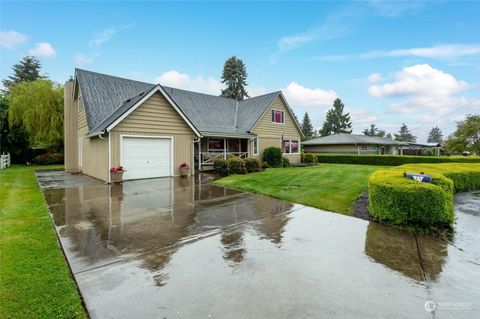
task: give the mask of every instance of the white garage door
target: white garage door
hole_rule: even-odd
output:
[[[171,176],[171,162],[172,158],[171,144],[172,142],[170,138],[154,138],[132,137],[122,137],[122,165],[126,171],[123,176],[125,180],[160,177]]]

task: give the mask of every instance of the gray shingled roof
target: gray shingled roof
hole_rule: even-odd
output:
[[[234,136],[249,136],[251,130],[258,119],[279,94],[279,91],[252,98],[237,102],[227,98],[162,86],[164,90],[193,125],[204,135],[228,134]],[[76,69],[75,75],[78,82],[85,106],[89,131],[88,136],[99,134],[134,105],[145,95],[157,85],[107,75],[84,70]]]
[[[336,134],[327,136],[315,138],[301,143],[304,145],[327,145],[350,144],[367,144],[390,145],[405,145],[408,143],[399,142],[386,138],[352,134]]]

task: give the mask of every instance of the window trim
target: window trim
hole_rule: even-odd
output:
[[[301,147],[300,142],[301,144],[300,139],[283,139],[281,142],[282,154],[289,155],[301,154],[300,153]],[[291,152],[291,146],[292,142],[297,142],[297,152]],[[283,148],[283,143],[288,141],[289,145],[289,152],[285,152],[285,151]]]
[[[272,107],[272,119],[271,117],[272,123],[277,124],[285,124],[285,111],[283,110],[277,109],[273,109]],[[282,116],[282,122],[276,122],[275,119],[275,112],[281,112]]]
[[[252,154],[255,155],[259,155],[259,141],[258,137],[255,137],[252,142]]]
[[[369,149],[367,144],[362,144],[361,146],[361,150],[364,151],[368,151],[368,149]]]

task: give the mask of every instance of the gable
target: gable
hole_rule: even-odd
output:
[[[176,134],[195,134],[186,122],[161,93],[157,91],[122,120],[114,127],[114,130],[124,131],[145,132]]]
[[[302,134],[289,108],[284,99],[282,94],[279,94],[265,112],[256,124],[252,132],[260,136],[275,136],[282,137],[282,133],[285,138],[294,138],[298,139]],[[272,110],[280,110],[284,112],[284,123],[272,123]]]

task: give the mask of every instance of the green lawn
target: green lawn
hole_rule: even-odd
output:
[[[37,167],[13,166],[0,171],[0,318],[83,318],[87,317],[68,267],[59,247],[54,228],[49,216],[47,207],[33,173],[35,169],[61,168],[63,166],[47,166]]]
[[[255,192],[273,197],[345,214],[351,214],[353,206],[356,200],[367,188],[369,175],[376,170],[391,167],[380,166],[337,164],[319,164],[318,166],[269,169],[262,172],[244,175],[232,175],[214,182],[217,184],[245,191]]]

